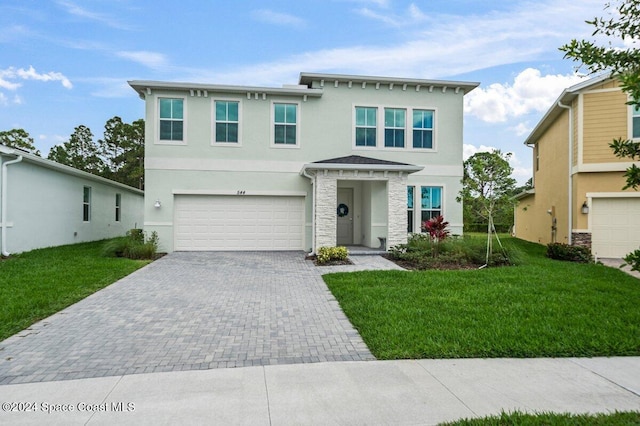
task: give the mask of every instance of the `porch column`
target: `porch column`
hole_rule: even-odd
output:
[[[316,246],[314,249],[325,246],[330,247],[336,246],[337,224],[337,179],[334,173],[319,171],[316,177],[315,228],[314,231],[316,236],[315,241]]]
[[[391,247],[398,244],[405,244],[407,240],[407,175],[402,172],[397,172],[389,175],[387,186],[388,200],[388,225],[387,248]]]

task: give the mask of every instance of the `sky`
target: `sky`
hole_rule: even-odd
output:
[[[512,154],[513,177],[521,184],[532,176],[531,150],[522,143],[564,89],[581,81],[585,74],[557,48],[573,39],[590,39],[593,28],[584,21],[606,15],[605,0],[413,0],[258,0],[183,0],[177,3],[164,0],[0,0],[0,130],[23,128],[33,137],[37,148],[46,156],[52,146],[67,141],[77,125],[89,126],[96,140],[101,138],[106,121],[117,115],[128,123],[144,117],[144,103],[128,85],[127,80],[152,80],[278,87],[297,83],[300,72],[330,73],[479,82],[480,86],[465,96],[464,133],[464,157],[496,148]]]

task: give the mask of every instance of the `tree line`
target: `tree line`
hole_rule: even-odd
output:
[[[144,189],[144,120],[140,119],[129,123],[123,122],[120,117],[115,116],[106,122],[103,138],[96,141],[89,127],[80,125],[75,128],[68,141],[52,147],[48,154],[47,159],[140,189]],[[6,131],[0,131],[0,144],[19,149],[41,156],[40,151],[35,147],[34,140],[25,129],[13,129]]]

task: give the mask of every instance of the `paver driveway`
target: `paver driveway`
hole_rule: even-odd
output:
[[[76,304],[0,343],[0,384],[33,382],[165,371],[188,370],[275,364],[374,359],[324,283],[317,267],[305,260],[302,252],[214,252],[192,253],[177,252],[166,256]]]

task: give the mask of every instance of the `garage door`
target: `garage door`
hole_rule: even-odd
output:
[[[303,250],[304,216],[304,198],[285,196],[217,196],[195,195],[177,195],[175,201],[175,219],[174,242],[175,250],[190,251],[220,250]]]
[[[592,204],[592,253],[598,257],[613,258],[620,258],[640,247],[640,198],[594,198]]]

